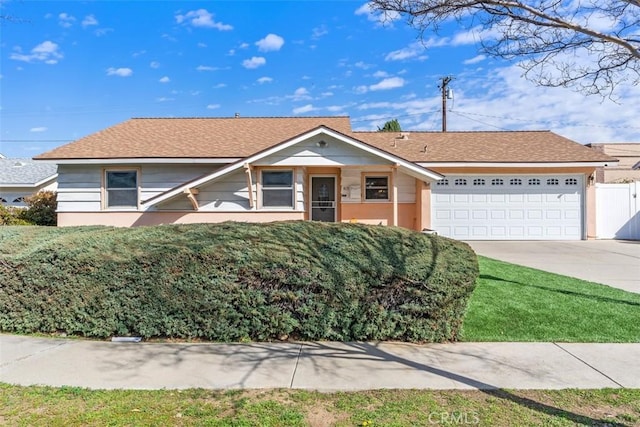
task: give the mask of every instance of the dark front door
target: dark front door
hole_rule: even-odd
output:
[[[315,221],[332,222],[336,222],[336,195],[335,186],[336,178],[331,176],[311,176],[311,220]]]

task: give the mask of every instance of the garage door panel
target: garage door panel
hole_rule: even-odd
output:
[[[490,234],[489,235],[489,230],[487,226],[473,226],[472,229],[473,236],[477,238],[487,238]]]
[[[514,219],[521,220],[525,218],[525,211],[523,210],[510,210],[509,213],[509,219],[514,220]]]
[[[472,219],[477,220],[485,220],[489,217],[487,209],[478,208],[480,209],[475,209],[471,211]]]
[[[438,209],[440,210],[436,210],[435,214],[435,218],[439,220],[447,220],[451,219],[451,211],[449,210],[442,210]]]
[[[454,210],[454,214],[453,218],[456,220],[468,220],[470,215],[470,214],[469,210]]]
[[[539,209],[528,209],[527,212],[527,219],[534,220],[538,220],[543,218],[544,217],[543,212],[543,210]]]
[[[528,239],[543,240],[578,240],[582,238],[583,230],[583,195],[584,181],[582,175],[566,176],[539,175],[535,176],[484,176],[448,177],[449,185],[435,185],[432,190],[432,227],[441,234],[458,239],[479,240],[524,240]],[[453,183],[466,181],[467,185],[452,185]]]
[[[504,210],[493,209],[492,211],[491,209],[491,214],[490,216],[492,220],[501,220],[506,219],[506,211]]]

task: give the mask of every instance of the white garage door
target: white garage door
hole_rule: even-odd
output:
[[[580,240],[583,236],[583,194],[584,184],[582,175],[534,175],[530,176],[516,175],[507,176],[448,176],[432,185],[432,228],[442,235],[461,240]]]

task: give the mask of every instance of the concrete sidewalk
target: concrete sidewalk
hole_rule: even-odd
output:
[[[524,389],[601,388],[640,388],[640,344],[486,343],[468,343],[419,345],[402,343],[348,343],[326,342],[288,343],[213,344],[122,343],[0,335],[0,382],[25,385],[75,386],[99,389],[174,389],[197,388],[217,389],[240,388],[290,388],[326,391],[394,388],[437,389],[488,389],[501,388]]]

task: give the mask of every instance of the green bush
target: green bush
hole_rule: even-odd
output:
[[[22,212],[24,209],[15,208],[11,207],[7,207],[1,204],[0,205],[0,226],[9,225],[31,225],[30,223],[21,218]]]
[[[57,225],[57,216],[56,212],[57,206],[57,193],[50,191],[41,191],[31,196],[26,198],[27,207],[28,208],[20,211],[19,217],[29,223],[34,225],[49,226],[53,226]]]
[[[3,227],[0,232],[0,330],[19,333],[56,332],[93,337],[128,335],[147,337],[199,338],[218,341],[293,339],[312,340],[402,340],[426,342],[454,341],[458,339],[467,301],[475,285],[478,267],[474,252],[464,243],[398,228],[352,224],[301,222],[250,224],[229,222],[221,224],[175,225],[121,229],[102,227],[67,228]]]

